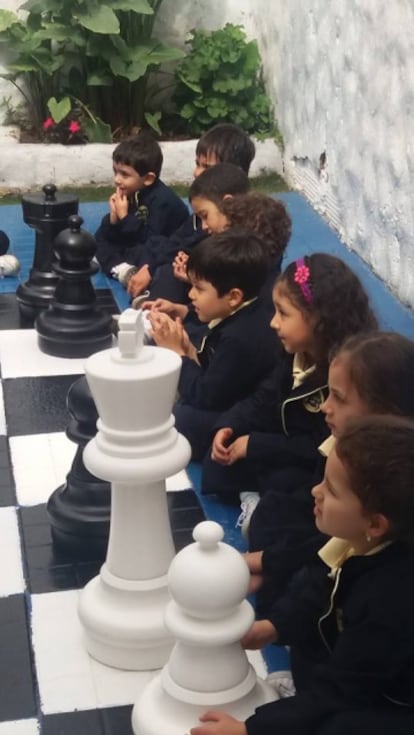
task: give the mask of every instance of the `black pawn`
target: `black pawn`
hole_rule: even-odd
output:
[[[97,272],[99,267],[92,259],[96,251],[96,242],[92,235],[80,228],[84,220],[79,215],[72,215],[68,221],[69,227],[61,232],[55,239],[54,246],[57,261],[53,266],[54,270],[59,278],[52,301],[47,311],[40,313],[35,323],[35,327],[38,333],[38,344],[40,349],[47,354],[66,358],[85,357],[112,345],[111,315],[104,312],[96,306],[96,294],[90,278]]]
[[[78,198],[68,194],[57,194],[57,187],[52,184],[48,184],[43,187],[41,194],[22,196],[23,221],[35,230],[35,236],[34,257],[28,280],[17,287],[16,296],[19,308],[23,317],[32,321],[42,310],[47,309],[53,298],[58,279],[57,275],[52,268],[55,257],[53,251],[53,242],[55,238],[67,225],[68,217],[78,212]]]
[[[97,411],[85,377],[82,377],[73,383],[68,392],[67,403],[71,418],[66,429],[66,436],[78,446],[72,466],[66,478],[66,483],[56,489],[49,498],[47,509],[49,515],[53,542],[61,550],[86,560],[105,559],[109,534],[110,512],[110,483],[102,481],[89,473],[83,462],[83,450],[86,445],[96,434]]]

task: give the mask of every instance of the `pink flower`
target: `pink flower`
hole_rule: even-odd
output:
[[[48,117],[43,123],[43,129],[46,130],[55,126],[55,122],[52,117]]]
[[[80,124],[76,121],[72,120],[74,121],[71,121],[68,128],[70,133],[72,134],[80,132],[81,128]]]
[[[294,275],[294,280],[297,284],[302,285],[300,284],[305,284],[309,281],[310,271],[308,267],[304,265],[300,265],[302,266],[297,267],[296,271]]]

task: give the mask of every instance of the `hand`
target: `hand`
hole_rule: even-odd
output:
[[[110,196],[109,200],[110,222],[111,224],[115,224],[118,222],[118,218],[116,208],[116,193],[115,193]]]
[[[231,439],[233,435],[233,430],[228,427],[219,430],[216,434],[213,441],[212,448],[211,456],[212,460],[220,464],[225,465],[229,465],[229,455],[228,444]]]
[[[243,554],[243,557],[246,563],[251,574],[262,574],[263,570],[262,563],[263,555],[263,551],[256,551],[254,552],[248,552]]]
[[[187,273],[187,264],[189,256],[184,251],[179,251],[173,262],[173,270],[174,276],[178,279],[188,283],[189,279]]]
[[[115,192],[110,199],[110,211],[113,206],[117,220],[116,221],[124,219],[128,213],[128,199],[127,197],[118,186]]]
[[[128,294],[132,297],[135,297],[139,295],[148,288],[151,282],[151,276],[148,265],[145,265],[140,268],[140,270],[131,277],[128,282],[127,289]]]
[[[187,356],[191,344],[188,335],[184,329],[179,319],[173,320],[168,315],[158,311],[151,311],[148,316],[152,330],[152,337],[157,345],[170,349],[174,351],[181,356]]]
[[[250,629],[241,640],[241,644],[245,649],[256,650],[260,649],[271,643],[276,642],[278,637],[276,629],[269,620],[260,620],[253,623],[252,627]]]
[[[204,724],[195,727],[190,730],[190,735],[247,735],[247,730],[244,723],[220,711],[208,711],[198,719]]]
[[[246,436],[238,437],[228,448],[228,464],[231,465],[237,461],[246,457],[247,455],[247,450],[249,439],[249,435],[244,435]]]
[[[145,310],[157,311],[168,314],[170,317],[174,319],[178,317],[182,320],[184,320],[188,313],[188,307],[183,304],[177,304],[166,299],[159,298],[153,301],[145,301],[142,305],[142,309]]]

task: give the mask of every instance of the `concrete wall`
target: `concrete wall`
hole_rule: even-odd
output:
[[[181,41],[192,27],[216,28],[228,21],[244,24],[249,35],[258,39],[262,55],[268,90],[276,105],[276,111],[285,144],[284,162],[285,174],[291,184],[304,192],[314,205],[339,232],[346,245],[356,251],[394,291],[404,303],[414,306],[414,251],[412,240],[414,229],[414,143],[411,129],[414,104],[414,76],[411,71],[414,63],[414,3],[407,0],[322,0],[208,0],[164,0],[156,31],[168,40]],[[8,6],[19,4],[8,0]]]

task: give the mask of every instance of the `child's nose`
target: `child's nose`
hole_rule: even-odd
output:
[[[320,499],[322,495],[321,491],[322,489],[322,483],[319,483],[319,484],[313,487],[311,491],[311,493],[312,497],[316,499]]]
[[[321,405],[320,407],[322,412],[327,415],[331,412],[331,408],[330,404],[329,395]]]

